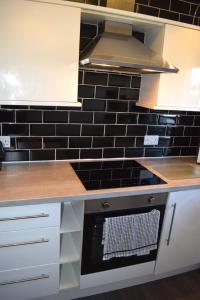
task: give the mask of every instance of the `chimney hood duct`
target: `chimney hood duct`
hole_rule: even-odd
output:
[[[81,55],[80,65],[89,68],[108,70],[130,73],[177,73],[179,70],[169,62],[161,57],[160,55],[153,51],[140,41],[133,37],[132,32],[132,25],[110,21],[105,21],[105,32],[101,36],[97,44]],[[107,0],[107,6],[117,8],[133,11],[134,0]]]

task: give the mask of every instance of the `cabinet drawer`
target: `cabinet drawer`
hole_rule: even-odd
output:
[[[0,232],[5,231],[19,230],[23,229],[43,227],[56,226],[60,226],[60,203],[51,203],[53,204],[30,205],[23,206],[7,207],[0,208]]]
[[[47,265],[31,268],[24,268],[24,269],[8,271],[4,272],[0,272],[0,299],[5,300],[22,300],[41,297],[59,293],[59,264],[50,264],[52,265]]]
[[[53,227],[49,228],[44,228],[28,230],[24,230],[7,232],[0,232],[0,271],[6,270],[47,264],[54,263],[59,263],[59,258],[60,240],[59,227]]]

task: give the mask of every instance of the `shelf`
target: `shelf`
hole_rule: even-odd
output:
[[[64,204],[62,208],[61,227],[60,233],[66,233],[71,232],[82,231],[83,223],[83,202],[79,202],[80,201],[73,203],[73,204],[69,202]]]
[[[66,233],[61,235],[61,247],[60,264],[62,264],[76,262],[80,261],[81,257],[81,247],[82,233],[76,232],[72,233]]]
[[[61,266],[60,279],[61,277],[60,284],[60,290],[70,290],[76,288],[78,288],[80,284],[78,278],[80,278],[80,274],[79,273],[80,267],[79,263],[74,263],[72,264],[65,264]]]

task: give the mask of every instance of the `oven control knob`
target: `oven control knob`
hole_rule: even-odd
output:
[[[105,201],[106,202],[101,202],[101,204],[102,208],[106,209],[111,207],[111,204],[109,202]]]
[[[153,197],[149,197],[148,199],[148,203],[151,204],[154,202],[155,202],[155,197],[151,196]]]

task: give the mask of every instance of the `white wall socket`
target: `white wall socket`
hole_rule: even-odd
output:
[[[159,140],[159,136],[157,135],[146,135],[144,138],[144,144],[145,146],[149,145],[153,146],[158,145]]]
[[[2,143],[4,148],[5,147],[6,148],[10,148],[10,136],[0,136],[0,140]]]

